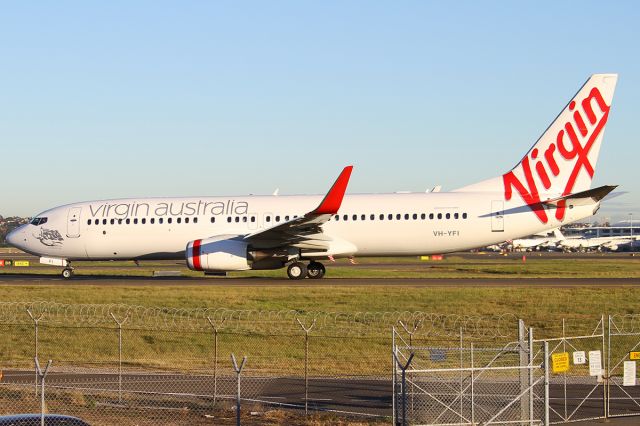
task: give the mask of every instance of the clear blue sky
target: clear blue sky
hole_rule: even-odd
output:
[[[3,176],[0,215],[32,215],[49,207],[82,200],[115,197],[270,193],[277,187],[284,193],[323,193],[346,163],[356,165],[349,192],[422,191],[437,184],[451,189],[508,171],[525,152],[590,74],[615,71],[620,77],[596,173],[596,184],[615,183],[630,193],[605,205],[599,215],[625,219],[630,211],[640,220],[640,196],[638,127],[640,108],[640,6],[635,2],[570,1],[530,2],[376,2],[368,1],[276,2],[142,1],[74,2],[5,2],[0,17],[0,134]]]

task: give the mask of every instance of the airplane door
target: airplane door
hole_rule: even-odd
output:
[[[76,238],[80,236],[80,225],[81,207],[74,207],[69,210],[68,214],[67,229],[67,237],[72,238]]]
[[[491,222],[492,232],[504,232],[504,201],[500,200],[493,200],[491,208]]]

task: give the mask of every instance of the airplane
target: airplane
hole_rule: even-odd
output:
[[[380,194],[345,194],[353,167],[346,166],[326,195],[290,195],[169,198],[144,198],[91,201],[66,205],[45,211],[6,236],[10,245],[40,257],[41,263],[63,267],[62,277],[73,277],[72,262],[83,260],[185,260],[190,269],[208,274],[223,274],[234,271],[286,268],[290,279],[321,279],[327,271],[322,261],[359,256],[400,256],[438,254],[482,247],[557,228],[564,224],[586,218],[596,213],[603,198],[616,187],[610,185],[590,188],[617,81],[617,74],[594,74],[589,78],[516,166],[502,175],[451,191]]]
[[[511,243],[511,245],[514,250],[525,251],[530,251],[542,249],[548,249],[556,246],[559,241],[564,240],[564,237],[559,229],[555,229],[553,232],[553,236],[548,235],[548,233],[537,234],[532,238],[528,238],[514,239]]]
[[[558,242],[558,247],[562,248],[565,251],[584,251],[596,249],[604,249],[612,251],[617,251],[622,246],[630,245],[633,241],[633,238],[621,236],[615,236],[613,237],[585,237],[567,238]]]

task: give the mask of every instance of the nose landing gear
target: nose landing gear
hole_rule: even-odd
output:
[[[70,279],[73,277],[74,273],[74,271],[72,267],[68,266],[64,268],[61,274],[64,279]]]

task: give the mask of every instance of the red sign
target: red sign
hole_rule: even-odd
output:
[[[0,260],[0,267],[4,267],[5,266],[5,262],[4,260]]]

